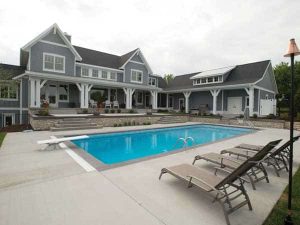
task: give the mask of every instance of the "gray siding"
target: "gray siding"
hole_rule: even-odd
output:
[[[275,92],[277,91],[276,88],[276,83],[274,78],[273,71],[271,66],[269,66],[267,70],[265,75],[261,81],[256,84],[259,86]]]
[[[66,45],[64,41],[62,39],[57,33],[55,35],[53,32],[53,31],[51,32],[46,36],[41,40],[43,40],[52,42],[60,44]]]
[[[129,62],[125,67],[125,82],[127,83],[131,83],[131,70],[133,69],[143,71],[143,83],[141,84],[145,85],[148,85],[148,82],[149,76],[147,68],[146,69],[145,65],[138,64]],[[133,83],[136,84],[140,84],[138,83]]]
[[[133,56],[131,60],[143,63],[143,61],[140,56],[136,54],[136,55]]]
[[[117,82],[123,82],[123,73],[118,73],[117,76]]]
[[[63,75],[74,76],[74,69],[75,57],[71,51],[68,48],[64,47],[57,46],[45,43],[39,42],[32,46],[31,51],[30,58],[31,56],[30,63],[31,63],[30,70],[36,72],[55,73],[53,74]],[[65,73],[58,73],[46,71],[43,71],[43,53],[45,52],[65,56]]]
[[[213,107],[213,98],[210,92],[208,91],[204,91],[202,92],[192,92],[189,99],[189,104],[190,108],[200,108],[198,107],[202,104],[207,104],[210,111]]]

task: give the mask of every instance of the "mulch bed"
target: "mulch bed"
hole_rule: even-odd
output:
[[[1,128],[0,131],[1,132],[21,132],[25,130],[29,130],[32,129],[32,128],[30,124],[23,124],[21,125],[13,125]]]

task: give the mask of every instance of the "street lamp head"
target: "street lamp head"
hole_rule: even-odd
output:
[[[295,39],[290,39],[290,43],[289,44],[287,53],[283,56],[286,57],[291,57],[292,55],[297,56],[295,55],[300,55],[300,52],[295,41]]]

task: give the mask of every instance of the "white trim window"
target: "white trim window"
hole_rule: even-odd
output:
[[[46,71],[56,72],[60,73],[64,73],[65,71],[65,58],[64,56],[48,53],[43,53],[43,70]]]
[[[99,76],[99,70],[95,69],[92,69],[92,77],[94,78],[98,78]]]
[[[200,85],[212,83],[222,83],[223,81],[223,76],[212,76],[210,77],[198,78],[193,80],[193,85]]]
[[[110,80],[117,80],[117,73],[115,72],[110,72]]]
[[[106,71],[102,71],[101,76],[102,79],[107,79],[108,77],[108,72]]]
[[[86,77],[90,76],[89,75],[89,68],[83,67],[81,67],[81,76]]]
[[[143,83],[143,71],[137,70],[131,70],[131,82],[136,83]]]
[[[59,98],[57,99],[61,102],[69,102],[69,85],[67,84],[60,84],[58,87]]]
[[[148,84],[152,86],[157,86],[157,79],[153,77],[149,77],[149,83]]]
[[[12,84],[4,83],[2,84],[0,84],[0,99],[7,100],[17,100],[18,98],[18,91],[17,91],[18,89],[16,84]]]

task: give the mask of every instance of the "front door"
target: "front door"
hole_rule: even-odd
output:
[[[241,114],[242,112],[242,97],[228,97],[227,106],[227,110],[229,114]]]
[[[52,107],[56,107],[58,106],[57,101],[58,91],[57,84],[48,84],[46,94],[47,100],[48,98],[49,106]]]

